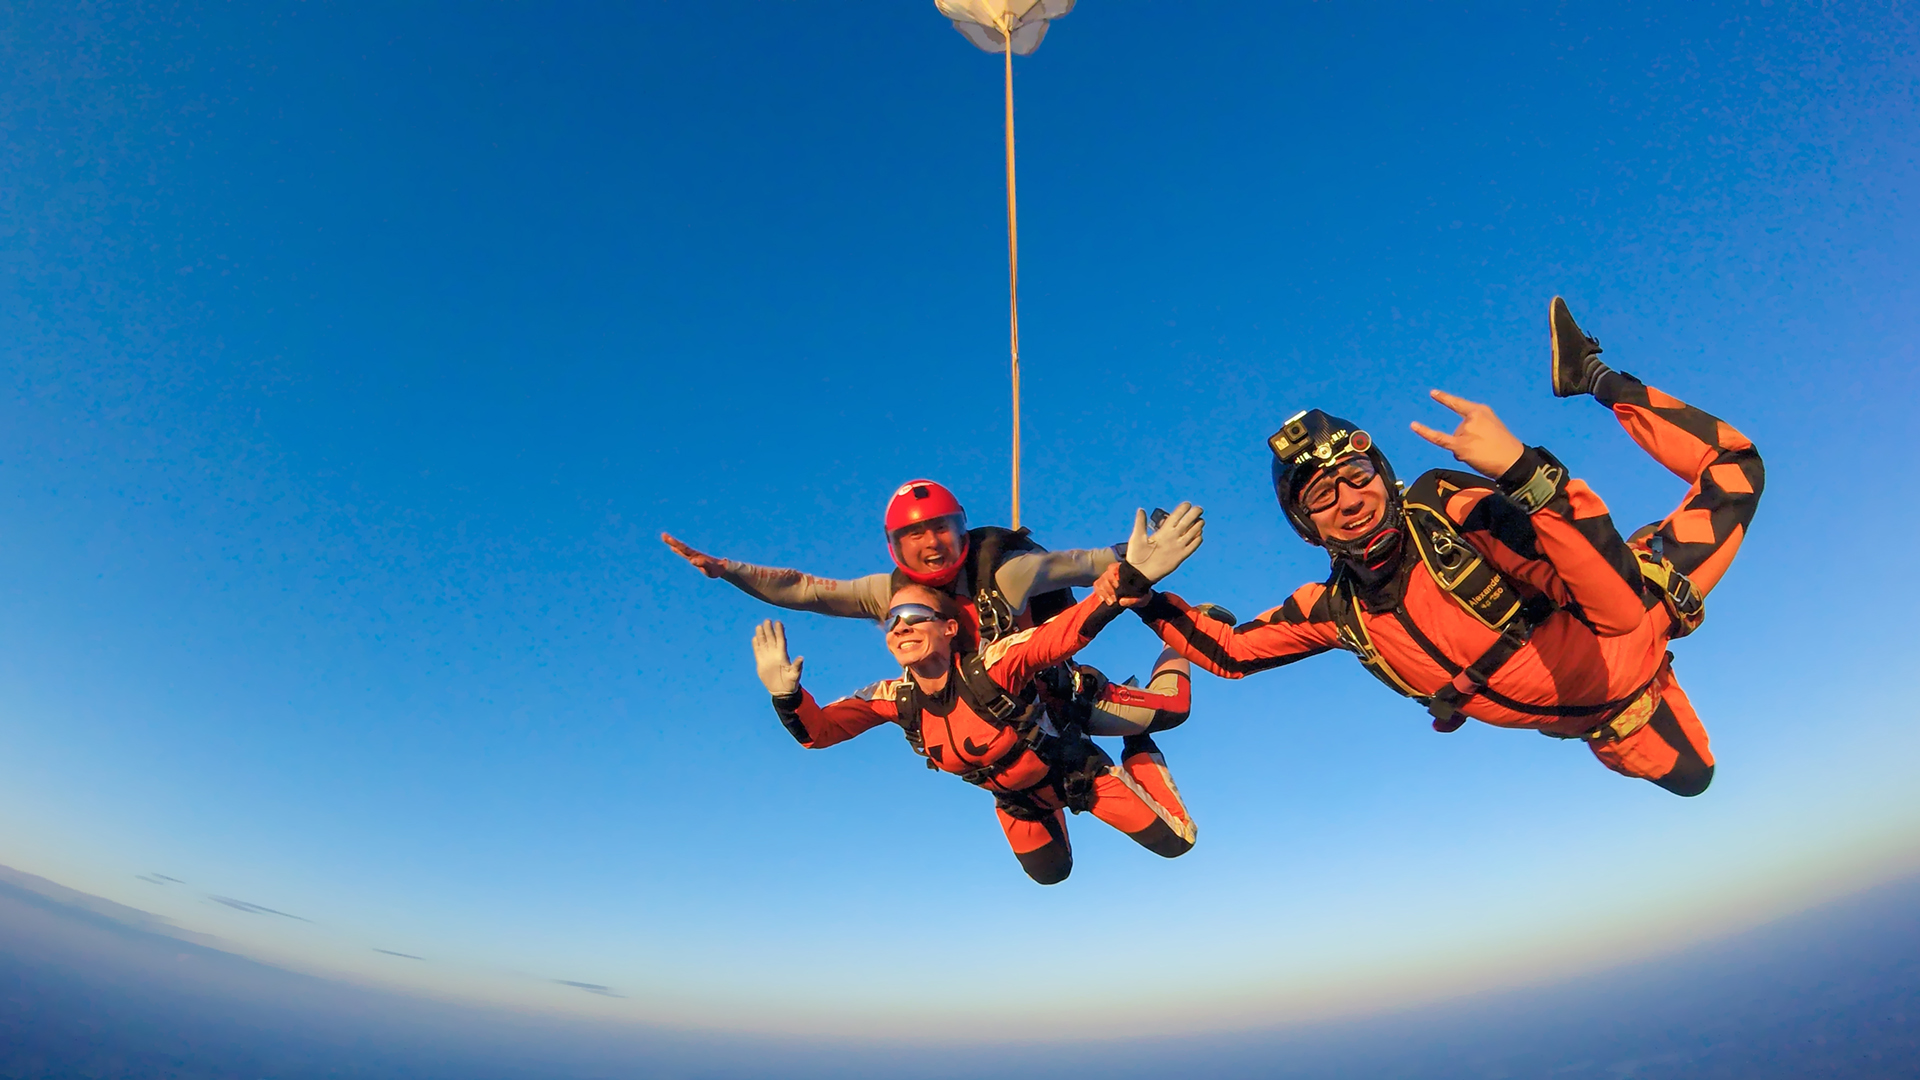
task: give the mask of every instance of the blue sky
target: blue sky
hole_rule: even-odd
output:
[[[1072,881],[1041,890],[1018,874],[980,794],[927,772],[884,732],[822,754],[799,752],[767,710],[745,643],[763,608],[680,565],[653,537],[666,528],[713,552],[847,576],[884,567],[879,508],[907,476],[943,478],[983,523],[1007,505],[999,70],[923,4],[876,4],[841,22],[808,7],[27,8],[6,15],[0,214],[1,497],[0,861],[133,906],[302,970],[626,1022],[938,1038],[958,1015],[1011,1035],[1202,1030],[1302,1019],[1550,978],[1739,928],[1920,864],[1909,665],[1916,290],[1914,23],[1903,10],[1734,5],[1365,9],[1355,5],[1087,3],[1019,65],[1027,523],[1056,548],[1118,540],[1132,509],[1189,497],[1209,508],[1209,541],[1176,586],[1249,616],[1325,570],[1272,507],[1262,439],[1291,411],[1314,404],[1367,423],[1406,475],[1447,462],[1405,431],[1435,384],[1494,404],[1524,438],[1552,447],[1630,525],[1662,515],[1682,493],[1593,406],[1544,392],[1544,307],[1560,292],[1622,367],[1735,423],[1767,454],[1770,486],[1751,539],[1677,663],[1722,759],[1713,791],[1691,802],[1607,774],[1575,747],[1476,725],[1446,739],[1339,656],[1236,684],[1200,679],[1194,721],[1162,742],[1201,827],[1194,853],[1163,863],[1082,818]],[[1041,1020],[993,992],[1003,973],[960,959],[1010,924],[1071,927],[1089,940],[1082,1000]],[[888,672],[871,626],[790,619],[815,691],[837,694]],[[1117,676],[1145,669],[1154,642],[1123,621],[1090,654]],[[1632,934],[1571,935],[1566,918],[1600,904],[1636,913]]]

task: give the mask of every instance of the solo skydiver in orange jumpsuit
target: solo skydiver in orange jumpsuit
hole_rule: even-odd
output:
[[[1115,563],[1102,576],[1109,599],[1093,594],[1038,627],[1004,636],[976,651],[969,646],[953,596],[932,587],[911,582],[894,591],[885,621],[886,644],[904,673],[822,707],[798,684],[804,658],[788,660],[784,626],[769,620],[755,628],[755,665],[784,726],[805,748],[824,748],[891,721],[930,765],[993,792],[1000,824],[1023,870],[1036,882],[1051,885],[1067,878],[1073,864],[1064,813],[1087,811],[1163,857],[1177,857],[1192,848],[1194,825],[1159,754],[1127,754],[1119,767],[1082,731],[1057,729],[1038,698],[1035,676],[1070,659],[1121,611],[1148,600],[1151,584],[1171,572],[1200,545],[1203,526],[1199,510],[1182,505],[1147,544],[1145,514],[1139,515],[1129,553],[1140,562]]]
[[[1437,731],[1453,731],[1467,718],[1583,742],[1606,767],[1685,797],[1706,791],[1715,770],[1707,733],[1674,676],[1667,644],[1700,624],[1703,597],[1719,583],[1745,536],[1764,485],[1764,467],[1751,442],[1728,424],[1599,361],[1599,342],[1583,333],[1557,296],[1550,306],[1555,396],[1594,396],[1644,450],[1691,487],[1673,513],[1623,539],[1599,496],[1543,448],[1523,446],[1488,407],[1434,390],[1433,397],[1463,418],[1451,435],[1415,423],[1413,429],[1483,475],[1435,469],[1402,491],[1382,453],[1357,426],[1315,410],[1298,415],[1270,440],[1276,495],[1292,527],[1307,541],[1327,548],[1333,565],[1328,581],[1302,586],[1282,605],[1234,628],[1195,615],[1180,597],[1164,593],[1134,610],[1172,647],[1213,673],[1236,679],[1334,649],[1352,651],[1381,681],[1427,705]]]

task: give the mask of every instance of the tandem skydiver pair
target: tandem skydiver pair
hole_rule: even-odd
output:
[[[1043,885],[1064,880],[1073,865],[1064,813],[1090,812],[1158,854],[1174,858],[1191,848],[1196,831],[1152,735],[1186,721],[1190,697],[1189,663],[1165,650],[1145,688],[1118,684],[1072,658],[1124,607],[1145,601],[1149,584],[1167,576],[1202,543],[1203,512],[1182,502],[1151,531],[1145,512],[1136,513],[1129,542],[1112,548],[1046,552],[1021,531],[967,527],[963,509],[948,489],[921,479],[898,488],[887,509],[884,525],[896,571],[843,582],[713,558],[663,534],[663,541],[703,572],[780,606],[883,622],[887,646],[904,673],[821,708],[798,685],[800,661],[788,662],[784,626],[766,621],[755,632],[756,665],[784,725],[803,746],[820,749],[892,720],[930,768],[948,772],[994,793],[999,822],[1023,870]],[[1092,740],[1091,735],[1124,735],[1118,765]],[[1113,586],[1076,603],[1070,590],[1102,580]]]
[[[1691,487],[1673,513],[1622,538],[1601,498],[1545,449],[1520,443],[1489,407],[1434,390],[1433,397],[1461,417],[1451,434],[1414,423],[1413,430],[1477,471],[1433,470],[1404,486],[1365,429],[1316,409],[1294,415],[1269,441],[1275,495],[1290,525],[1305,541],[1327,549],[1332,569],[1327,581],[1302,586],[1283,604],[1238,627],[1216,617],[1221,610],[1149,588],[1157,579],[1112,550],[1030,555],[1000,594],[1024,599],[1034,584],[1053,589],[1091,584],[1105,606],[1087,610],[1033,647],[1050,655],[1130,606],[1174,652],[1223,677],[1238,678],[1334,649],[1349,651],[1389,687],[1426,705],[1436,731],[1453,732],[1469,718],[1582,742],[1608,768],[1686,797],[1705,791],[1715,771],[1706,731],[1674,677],[1668,644],[1701,625],[1705,597],[1725,573],[1745,536],[1764,486],[1764,467],[1751,442],[1728,424],[1599,361],[1600,349],[1557,296],[1550,305],[1551,387],[1557,397],[1591,396],[1609,409],[1634,442]],[[873,599],[897,579],[832,582],[711,559],[668,539],[694,565],[780,605],[880,617]],[[1154,547],[1141,521],[1131,542]],[[964,604],[950,622],[966,625]],[[983,630],[999,616],[976,617]]]

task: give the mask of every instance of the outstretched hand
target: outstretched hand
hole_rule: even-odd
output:
[[[756,626],[753,643],[757,674],[768,691],[776,697],[791,694],[798,690],[804,657],[789,660],[784,628],[780,622],[767,620]]]
[[[704,554],[667,533],[663,532],[660,538],[669,548],[709,578],[716,578],[721,576],[724,570],[724,560]]]
[[[1497,479],[1519,460],[1525,447],[1507,428],[1488,405],[1471,401],[1436,389],[1429,392],[1432,398],[1458,414],[1462,419],[1452,434],[1446,434],[1417,422],[1411,424],[1412,430],[1430,442],[1451,452],[1458,460],[1486,476]]]
[[[1204,522],[1203,509],[1182,501],[1165,518],[1158,529],[1149,534],[1147,513],[1137,509],[1132,533],[1127,545],[1127,561],[1151,582],[1156,583],[1169,575],[1197,550],[1203,540]]]

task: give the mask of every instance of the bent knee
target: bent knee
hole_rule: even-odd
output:
[[[1705,792],[1711,784],[1715,770],[1714,765],[1705,765],[1696,769],[1677,769],[1652,782],[1663,789],[1682,797],[1695,797]]]
[[[1151,852],[1164,858],[1176,858],[1190,851],[1194,845],[1194,840],[1183,836],[1164,822],[1156,820],[1153,824],[1138,832],[1128,835],[1137,843]]]
[[[1060,845],[1049,845],[1044,848],[1017,856],[1022,868],[1031,879],[1040,885],[1052,885],[1063,881],[1070,875],[1072,868],[1072,854],[1060,849]]]
[[[1145,729],[1145,733],[1155,733],[1167,731],[1177,727],[1184,723],[1190,716],[1189,711],[1174,712],[1157,712],[1154,718]]]

